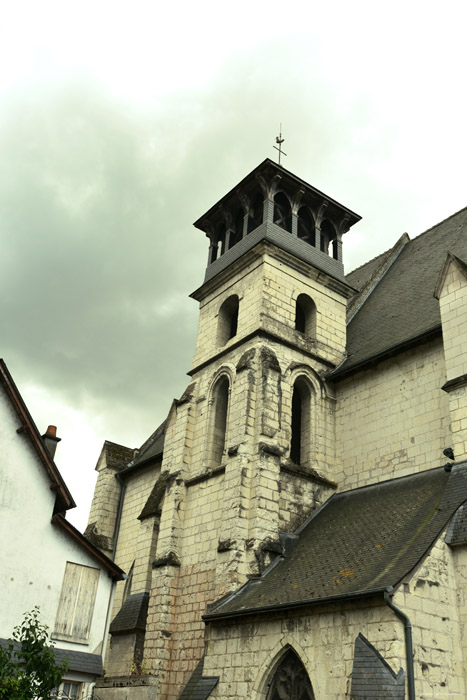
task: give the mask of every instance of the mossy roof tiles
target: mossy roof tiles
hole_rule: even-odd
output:
[[[238,615],[269,609],[300,604],[315,604],[331,598],[367,595],[388,587],[395,587],[421,560],[429,550],[455,511],[467,498],[467,463],[454,466],[450,474],[443,467],[333,495],[307,522],[298,532],[299,536],[289,555],[281,559],[259,578],[251,580],[236,593],[213,608],[204,618]]]

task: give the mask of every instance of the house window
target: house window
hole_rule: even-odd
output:
[[[220,465],[224,453],[227,422],[229,395],[229,382],[226,376],[222,376],[216,383],[213,392],[213,399],[211,423],[211,460],[213,465]]]
[[[237,334],[238,317],[239,307],[239,300],[237,295],[233,295],[225,300],[219,309],[218,322],[217,344],[219,346],[223,345]]]
[[[86,643],[89,638],[91,624],[100,571],[98,569],[73,563],[67,561],[61,592],[53,635],[57,639]]]
[[[51,700],[79,700],[82,696],[82,684],[77,682],[65,681],[59,685],[58,690],[54,691],[51,696]]]
[[[304,465],[309,462],[311,442],[311,417],[310,413],[311,405],[311,392],[307,382],[304,378],[298,378],[294,384],[292,396],[291,429],[291,443],[290,458],[293,463],[299,465]]]
[[[316,333],[316,307],[312,299],[307,294],[300,294],[297,298],[296,302],[295,317],[295,330],[303,333],[309,337],[315,337]]]

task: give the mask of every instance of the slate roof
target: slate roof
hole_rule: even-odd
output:
[[[178,700],[206,700],[218,682],[219,677],[203,677],[204,661],[204,656],[203,656],[196,667],[187,684],[180,695]]]
[[[103,671],[102,660],[100,655],[79,651],[67,650],[54,647],[54,653],[57,664],[61,664],[66,659],[68,663],[68,671],[80,672],[94,676],[101,676]],[[0,646],[6,649],[11,641],[0,637]],[[21,645],[17,642],[13,642],[13,647],[16,654],[19,650]]]
[[[147,461],[154,459],[162,454],[164,446],[166,421],[164,421],[151,435],[143,444],[138,451],[138,455],[131,466],[135,466]]]
[[[148,591],[131,595],[127,598],[109,627],[109,630],[112,635],[121,634],[138,630],[144,631],[146,627],[146,622],[148,609],[149,595]]]
[[[433,295],[438,277],[448,251],[463,259],[467,259],[467,208],[465,208],[425,232],[409,242],[379,282],[372,293],[349,324],[347,330],[347,344],[348,360],[331,376],[336,379],[369,360],[430,332],[439,332],[441,323],[438,302]],[[345,276],[347,281],[352,287],[362,289],[382,260],[386,252]]]
[[[236,616],[266,610],[319,603],[331,599],[360,596],[383,591],[387,587],[395,587],[420,561],[429,550],[454,512],[467,498],[467,463],[461,463],[448,472],[443,467],[333,495],[298,531],[299,536],[289,555],[276,561],[258,579],[252,579],[234,594],[216,605],[203,618],[207,620],[227,616]]]

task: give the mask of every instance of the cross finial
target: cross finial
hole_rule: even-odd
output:
[[[282,132],[281,134],[282,126],[280,123],[280,129],[279,136],[276,136],[276,144],[278,144],[278,146],[274,146],[275,149],[278,150],[279,154],[278,158],[278,162],[280,165],[281,159],[281,155],[283,155],[287,156],[287,154],[283,151],[282,150],[282,143],[286,140],[282,138]]]

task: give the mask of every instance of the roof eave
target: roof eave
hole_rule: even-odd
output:
[[[57,498],[59,501],[57,510],[67,510],[77,506],[58,469],[50,455],[43,441],[28,409],[3,359],[0,359],[0,380],[3,384],[12,405],[21,422],[22,426],[18,430],[18,432],[25,431],[30,438],[35,451],[45,468],[51,482],[51,489],[57,492]]]
[[[119,567],[115,563],[96,547],[76,528],[60,514],[57,514],[52,517],[51,522],[57,525],[67,532],[72,537],[94,557],[107,571],[112,580],[117,581],[123,580],[125,576],[124,571]]]
[[[318,605],[330,604],[336,602],[370,597],[384,594],[388,587],[378,587],[378,588],[346,593],[335,596],[331,596],[314,599],[308,599],[297,601],[284,603],[256,608],[252,608],[228,612],[208,613],[202,616],[202,619],[207,622],[225,619],[230,619],[258,614],[278,612],[291,609],[307,607],[314,607]]]

